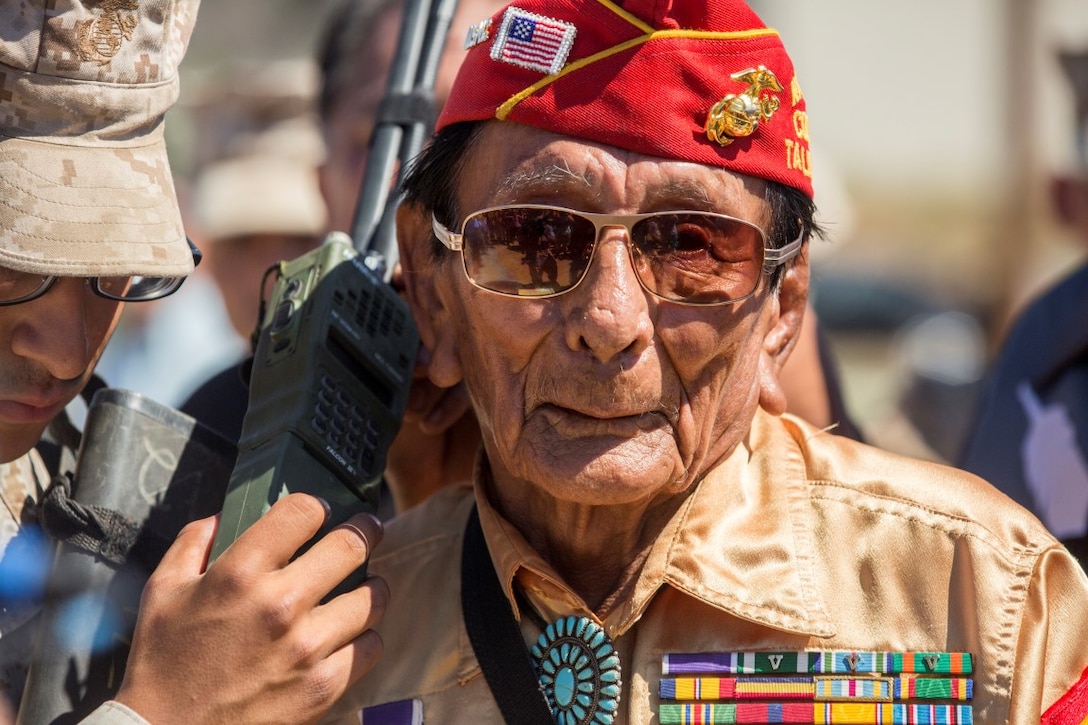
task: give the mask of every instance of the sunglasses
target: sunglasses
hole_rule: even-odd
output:
[[[667,301],[691,305],[713,305],[735,303],[754,295],[762,277],[797,254],[804,234],[782,248],[769,248],[763,230],[748,222],[717,213],[678,211],[625,215],[598,214],[542,205],[490,207],[467,216],[459,233],[452,232],[431,215],[435,235],[449,250],[461,252],[467,277],[474,286],[496,293],[515,297],[546,298],[570,291],[584,279],[603,228],[625,228],[631,261],[640,284],[648,293]]]

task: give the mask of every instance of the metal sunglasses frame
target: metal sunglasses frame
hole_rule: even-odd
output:
[[[633,225],[639,221],[657,216],[684,214],[698,214],[725,219],[743,224],[756,230],[763,240],[764,259],[761,271],[761,279],[798,254],[804,239],[804,230],[800,231],[796,239],[781,247],[768,247],[766,235],[760,227],[745,220],[719,213],[694,210],[678,210],[622,215],[614,215],[586,212],[557,206],[534,204],[503,205],[484,208],[467,215],[461,225],[461,233],[454,232],[440,222],[432,211],[432,230],[440,242],[451,251],[460,252],[462,256],[462,266],[469,281],[476,287],[495,294],[522,299],[546,299],[564,294],[574,289],[585,279],[585,272],[572,286],[560,291],[541,295],[523,296],[494,290],[477,283],[469,274],[464,256],[463,233],[470,219],[488,212],[521,209],[534,209],[563,212],[587,219],[595,226],[594,245],[587,268],[591,265],[602,230],[610,228],[622,228],[626,230],[628,241],[628,255],[633,255],[630,244]],[[665,297],[648,288],[645,282],[636,274],[640,286],[653,297],[675,304],[701,307],[734,304],[749,298],[760,289],[759,281],[751,292],[733,299],[710,302],[692,302]]]

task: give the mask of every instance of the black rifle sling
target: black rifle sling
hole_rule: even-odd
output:
[[[477,510],[473,508],[466,525],[462,552],[461,595],[464,623],[474,651],[489,687],[506,722],[521,725],[554,725],[554,719],[540,689],[536,673],[509,602],[503,592],[491,560],[480,524]]]

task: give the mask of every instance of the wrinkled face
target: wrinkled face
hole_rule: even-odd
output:
[[[469,284],[457,252],[436,265],[432,288],[425,283],[412,297],[428,318],[420,326],[433,357],[431,374],[438,384],[449,385],[464,377],[470,389],[497,486],[538,486],[558,500],[586,504],[614,504],[647,500],[685,490],[743,439],[762,396],[778,409],[777,372],[795,336],[805,292],[791,296],[785,312],[765,282],[753,297],[730,306],[692,307],[662,301],[645,292],[636,279],[622,228],[602,231],[593,261],[581,285],[557,297],[534,300],[499,296]],[[509,123],[489,123],[470,152],[458,195],[457,232],[465,215],[485,207],[510,204],[551,204],[589,212],[624,214],[674,210],[714,211],[747,220],[767,229],[770,217],[760,181],[698,164],[657,159]],[[413,218],[405,232],[422,239],[430,220]],[[803,275],[790,273],[784,284],[804,286]]]
[[[89,285],[81,278],[60,278],[47,294],[30,302],[0,308],[0,457],[0,462],[8,462],[21,456],[34,446],[49,423],[78,393],[88,381],[119,318],[123,303],[102,298],[94,294]]]

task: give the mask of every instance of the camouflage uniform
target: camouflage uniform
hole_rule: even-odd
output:
[[[37,523],[37,507],[54,474],[73,470],[79,433],[63,415],[53,421],[39,445],[17,460],[0,465],[0,498],[4,502],[0,514],[0,695],[17,708],[24,686],[33,646],[33,632],[42,601],[42,587],[50,565],[52,549]]]
[[[180,278],[192,272],[195,258],[185,236],[165,145],[163,117],[180,92],[178,70],[195,22],[200,0],[96,0],[92,2],[24,0],[0,4],[0,141],[0,268],[33,276]],[[33,526],[35,505],[53,475],[71,469],[78,435],[63,415],[53,422],[36,450],[0,468],[4,507],[0,514],[0,694],[20,693],[44,574],[49,569],[48,546],[38,545],[38,556],[28,556],[38,528]],[[6,393],[34,395],[13,382]],[[21,445],[29,445],[41,427],[40,423]],[[21,421],[7,421],[13,430]],[[19,446],[8,455],[23,453]]]

